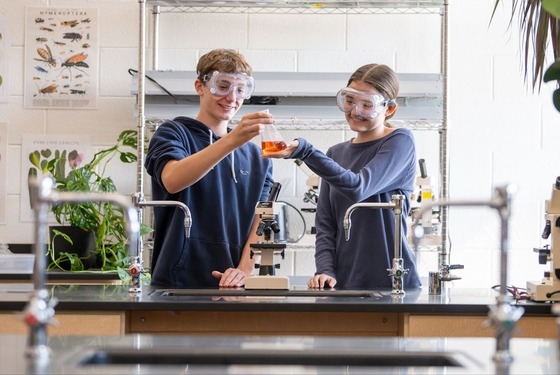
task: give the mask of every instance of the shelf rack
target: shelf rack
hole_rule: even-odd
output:
[[[448,182],[449,176],[448,153],[447,98],[448,0],[367,0],[359,1],[341,0],[337,1],[329,0],[318,1],[286,0],[191,1],[187,0],[138,0],[140,9],[139,26],[139,52],[137,81],[138,143],[138,174],[137,184],[138,192],[143,193],[143,171],[145,127],[153,128],[163,121],[161,116],[146,118],[146,79],[145,55],[146,17],[149,4],[153,20],[153,70],[157,72],[158,60],[158,40],[159,16],[163,13],[227,13],[278,14],[439,14],[441,18],[441,35],[440,39],[441,51],[440,73],[441,83],[441,114],[438,118],[392,119],[392,124],[399,127],[405,127],[415,130],[433,130],[439,132],[440,171],[439,198],[444,199],[448,198]],[[280,119],[279,126],[288,129],[326,129],[330,130],[347,129],[347,122],[333,119],[316,119],[292,117]],[[447,240],[448,207],[441,207],[440,214],[442,243],[439,250],[439,264],[450,264]],[[154,96],[150,96],[150,100],[162,101]],[[166,103],[160,103],[165,107]]]
[[[343,116],[336,106],[335,92],[346,85],[348,73],[292,72],[254,72],[253,76],[258,84],[254,95],[241,108],[236,117],[265,108],[270,109],[276,120],[276,124],[280,129],[295,130],[329,130],[349,128]],[[395,117],[390,120],[392,124],[399,127],[405,127],[415,130],[439,130],[442,124],[443,108],[442,80],[440,74],[399,74],[400,89],[397,99],[399,109]],[[143,90],[146,104],[145,113],[146,118],[156,124],[162,119],[171,119],[178,116],[194,117],[199,111],[199,98],[192,84],[196,77],[196,71],[147,71],[145,76],[150,79]],[[133,77],[132,93],[138,95],[137,77]],[[236,121],[230,123],[235,126]]]

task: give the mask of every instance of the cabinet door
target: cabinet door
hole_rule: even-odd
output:
[[[461,315],[436,315],[414,314],[406,314],[404,320],[404,336],[415,337],[495,337],[495,329],[486,325],[487,316],[471,315],[467,316]],[[512,337],[535,338],[556,338],[556,318],[552,316],[523,316],[518,322]]]
[[[397,336],[399,330],[398,313],[358,312],[295,312],[263,311],[259,312],[251,311],[244,312],[238,311],[130,311],[130,333],[162,333],[243,335],[247,334],[270,335],[318,335],[383,336]]]
[[[56,313],[55,318],[58,324],[48,326],[48,335],[88,335],[97,336],[120,335],[125,333],[125,313],[117,311],[113,312],[100,312],[94,313],[90,312],[86,313],[65,311]],[[29,329],[22,319],[22,312],[6,312],[0,313],[0,334],[24,334],[28,333]]]

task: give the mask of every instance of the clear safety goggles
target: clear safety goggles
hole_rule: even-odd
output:
[[[338,92],[336,97],[337,99],[337,105],[342,112],[349,113],[353,110],[356,116],[372,119],[378,116],[382,108],[386,106],[390,103],[395,103],[395,100],[387,100],[381,95],[368,92],[359,91],[349,87],[346,87]]]
[[[215,95],[224,97],[229,95],[232,91],[235,93],[236,97],[244,100],[250,98],[254,90],[254,78],[244,73],[224,73],[215,71],[211,74],[204,75],[204,80],[207,84],[211,93]]]

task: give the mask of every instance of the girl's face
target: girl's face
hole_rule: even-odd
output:
[[[373,107],[368,110],[378,112],[374,118],[368,117],[364,117],[362,113],[369,109],[359,107],[364,105],[363,104],[359,104],[351,108],[351,110],[345,113],[346,119],[351,129],[358,133],[376,133],[384,130],[384,123],[387,113],[387,105]],[[353,81],[348,87],[352,89],[371,94],[372,95],[381,95],[370,84],[360,81]]]

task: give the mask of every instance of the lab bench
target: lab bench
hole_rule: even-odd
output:
[[[50,295],[58,300],[55,317],[59,322],[58,327],[48,327],[52,335],[120,335],[134,333],[163,334],[234,335],[256,334],[261,335],[359,336],[367,337],[494,337],[494,330],[485,326],[490,305],[495,305],[498,292],[491,289],[446,288],[441,295],[429,295],[427,289],[407,290],[404,296],[393,296],[389,290],[308,290],[300,278],[292,278],[291,289],[287,291],[272,290],[266,291],[235,289],[154,289],[145,285],[141,296],[130,296],[127,285],[83,285],[53,284],[47,285]],[[32,287],[30,283],[0,284],[0,333],[25,333],[27,329],[19,316],[27,303]],[[526,311],[518,323],[513,337],[556,338],[556,318],[551,312],[551,304],[520,300],[518,304]]]

